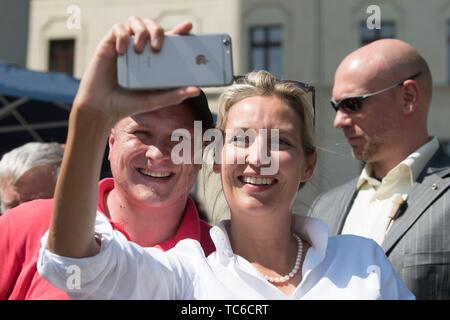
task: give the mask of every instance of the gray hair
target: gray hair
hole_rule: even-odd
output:
[[[64,151],[64,147],[58,143],[52,143],[30,142],[12,150],[3,155],[0,161],[0,195],[3,191],[3,182],[9,179],[14,184],[28,171],[33,168],[46,165],[50,166],[53,165],[57,167],[55,174],[55,182],[59,173],[59,168],[61,164]]]

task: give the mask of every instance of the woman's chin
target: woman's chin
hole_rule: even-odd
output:
[[[245,212],[246,215],[255,216],[260,216],[267,215],[274,211],[276,207],[269,203],[266,203],[254,198],[250,198],[239,202],[236,206],[237,210],[234,211]]]

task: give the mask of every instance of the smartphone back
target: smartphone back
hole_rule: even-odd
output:
[[[233,80],[233,66],[232,59],[231,38],[225,34],[203,34],[199,35],[165,35],[163,47],[159,52],[153,52],[148,42],[142,54],[135,53],[133,42],[135,40],[131,37],[126,54],[119,56],[117,64],[118,68],[118,81],[120,86],[131,89],[159,89],[189,86],[222,86],[231,84]]]

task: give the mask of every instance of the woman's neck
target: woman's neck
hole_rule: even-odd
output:
[[[235,254],[241,256],[247,260],[263,275],[270,277],[281,277],[289,274],[295,265],[299,247],[297,240],[293,237],[291,228],[292,222],[292,214],[287,212],[284,216],[279,213],[269,216],[237,216],[232,214],[232,219],[227,231],[229,235],[231,245]],[[270,282],[274,285],[281,291],[288,296],[292,294],[302,279],[301,272],[304,257],[306,252],[309,247],[306,242],[302,240],[303,253],[302,254],[298,272],[286,282],[280,283]]]

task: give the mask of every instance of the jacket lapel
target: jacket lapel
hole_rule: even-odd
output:
[[[395,220],[390,230],[386,236],[382,246],[386,253],[388,255],[395,245],[400,239],[425,211],[430,206],[450,187],[450,179],[442,179],[450,174],[450,157],[444,154],[442,150],[438,150],[436,154],[430,161],[417,180],[408,196],[407,204],[407,208],[404,214]]]
[[[337,230],[332,230],[337,234],[341,234],[343,228],[347,217],[349,213],[358,192],[356,188],[357,182],[359,178],[356,178],[349,182],[347,187],[344,193],[342,198],[342,202],[343,206],[340,215],[338,215],[337,221],[334,225],[336,229]]]

